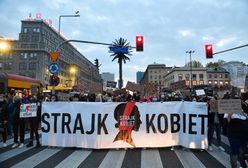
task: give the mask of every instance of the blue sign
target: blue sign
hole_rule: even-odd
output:
[[[49,68],[49,71],[50,73],[56,75],[54,74],[58,74],[59,69],[59,65],[56,63],[54,62],[50,64],[48,68]]]
[[[115,46],[111,46],[109,47],[110,51],[118,53],[128,53],[128,47],[123,47],[125,48]]]

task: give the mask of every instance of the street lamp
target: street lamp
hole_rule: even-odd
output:
[[[0,41],[0,52],[8,52],[10,49],[10,44],[8,42],[4,41]]]
[[[192,81],[192,65],[191,54],[195,52],[194,50],[188,50],[190,51],[186,51],[186,53],[189,53],[190,57],[190,92],[192,96],[192,84],[193,86]]]
[[[60,15],[59,18],[59,23],[58,34],[60,34],[60,30],[61,20],[62,17],[80,17],[79,12],[80,11],[76,11],[74,15]]]

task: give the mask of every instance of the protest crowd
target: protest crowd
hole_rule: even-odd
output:
[[[128,102],[132,101],[144,103],[155,102],[178,101],[187,101],[206,102],[208,106],[208,150],[213,151],[212,145],[214,132],[216,133],[218,150],[225,151],[221,144],[221,135],[227,136],[230,144],[230,163],[233,168],[237,168],[237,162],[240,161],[240,166],[244,168],[247,167],[247,163],[248,133],[248,93],[243,93],[239,96],[227,93],[221,98],[217,94],[200,96],[182,96],[182,94],[178,93],[167,95],[163,95],[159,97],[141,96],[139,92],[135,92],[131,94],[127,92],[114,95],[110,93],[106,93],[100,96],[93,93],[91,94],[86,94],[82,92],[79,92],[69,96],[69,101],[96,102]],[[37,148],[41,146],[39,133],[41,118],[41,110],[42,102],[47,101],[60,101],[56,95],[47,95],[38,93],[37,95],[25,95],[24,92],[21,96],[17,94],[12,90],[4,95],[3,99],[0,103],[0,123],[1,143],[1,147],[7,147],[6,139],[14,138],[11,148],[22,148],[26,145],[26,147],[30,147],[34,146],[34,136],[35,138],[35,145]],[[226,112],[222,114],[218,113],[218,108],[213,107],[219,99],[241,99],[242,112],[235,114]],[[32,117],[24,118],[20,117],[21,105],[35,103],[37,107],[37,115]],[[24,136],[26,131],[30,132],[29,144],[24,144]],[[171,148],[173,151],[174,147]]]

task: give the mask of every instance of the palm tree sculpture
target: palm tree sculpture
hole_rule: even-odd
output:
[[[111,56],[115,57],[111,60],[114,61],[116,59],[118,60],[119,68],[119,75],[118,88],[121,89],[123,85],[122,74],[122,62],[126,63],[126,59],[127,60],[131,61],[130,60],[128,56],[129,56],[133,55],[129,53],[131,53],[131,49],[132,49],[129,42],[126,41],[128,40],[121,38],[117,39],[119,40],[115,39],[115,41],[113,41],[113,46],[123,48],[128,48],[128,52],[127,53],[121,52],[115,52],[109,56]]]

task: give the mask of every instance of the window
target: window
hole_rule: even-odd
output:
[[[189,86],[189,80],[186,80],[186,86]]]
[[[194,87],[195,86],[197,85],[197,81],[195,80],[192,81]]]
[[[36,63],[29,63],[29,70],[36,70]]]
[[[208,82],[209,85],[212,85],[212,81],[210,79]]]
[[[216,81],[215,79],[214,84],[217,85],[218,83],[217,79]]]
[[[209,74],[208,77],[211,78],[212,78],[212,74]]]
[[[33,42],[38,42],[39,40],[39,36],[35,36],[37,35],[33,36],[32,35],[31,40]]]
[[[36,44],[30,44],[30,48],[37,49],[38,47],[38,45]]]
[[[11,70],[12,64],[11,62],[8,62],[4,64],[4,69],[7,70]]]
[[[19,70],[26,70],[27,68],[27,64],[25,63],[20,63],[19,66]]]
[[[21,44],[21,48],[28,48],[28,45],[26,44]]]
[[[217,74],[214,74],[214,78],[217,78]]]
[[[185,74],[185,79],[189,81],[190,74],[189,76],[189,74]]]
[[[228,74],[225,74],[225,78],[228,78]]]
[[[27,27],[26,29],[25,27],[23,30],[24,33],[27,33],[28,31]]]
[[[222,78],[224,76],[221,74],[219,74],[219,78]]]
[[[37,60],[37,54],[35,53],[30,53],[30,60]]]
[[[223,81],[221,79],[219,82],[220,85],[223,85]]]
[[[28,53],[21,53],[20,59],[22,60],[26,60],[28,57]]]
[[[194,74],[192,75],[193,79],[196,79],[196,74]]]
[[[178,80],[181,81],[182,81],[183,77],[183,75],[182,74],[178,74]]]
[[[203,74],[199,74],[199,78],[202,79],[204,78],[204,75]]]

